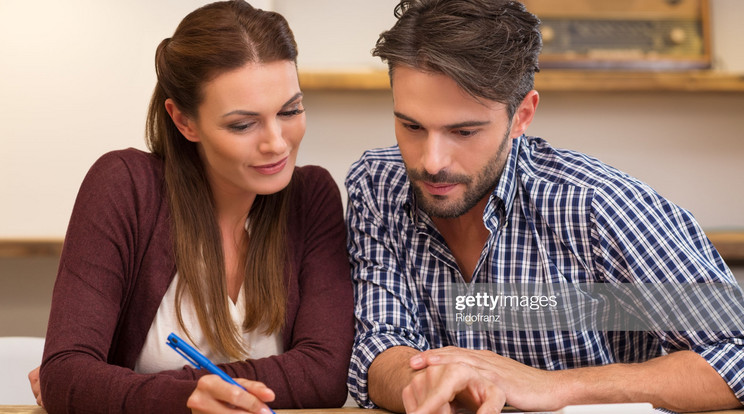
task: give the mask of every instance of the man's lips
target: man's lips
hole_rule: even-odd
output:
[[[423,186],[430,194],[435,195],[445,195],[454,189],[459,183],[440,183],[422,182]]]
[[[288,157],[286,157],[281,160],[275,163],[268,164],[256,166],[252,167],[257,170],[259,173],[267,175],[275,174],[281,171],[285,167],[287,163]]]

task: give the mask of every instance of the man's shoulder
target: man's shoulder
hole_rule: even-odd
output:
[[[546,141],[540,138],[532,137],[527,137],[522,143],[523,149],[520,153],[520,159],[518,165],[520,175],[542,182],[546,182],[556,185],[574,186],[584,188],[589,188],[599,191],[614,191],[620,188],[635,187],[648,187],[644,182],[590,155],[575,150],[558,148],[552,146]]]
[[[390,184],[391,181],[406,181],[407,177],[402,157],[397,146],[381,148],[368,150],[364,152],[360,159],[353,163],[346,177],[345,183],[347,188],[352,187],[362,182],[367,181],[372,184],[383,183]]]
[[[368,150],[364,152],[360,159],[353,163],[346,177],[345,184],[351,202],[356,200],[362,202],[368,206],[375,205],[381,210],[396,209],[407,201],[409,185],[405,165],[397,146],[386,147]]]
[[[573,150],[554,148],[541,139],[527,139],[521,144],[525,147],[520,152],[518,173],[521,184],[527,192],[537,196],[535,202],[544,203],[543,208],[551,209],[557,197],[578,202],[588,201],[597,215],[600,210],[612,215],[619,210],[648,211],[655,210],[662,204],[670,203],[648,184],[632,176],[589,155]]]
[[[403,167],[403,161],[398,145],[366,150],[359,159],[352,166],[352,171],[356,168],[380,168],[382,165],[387,166],[398,164]]]

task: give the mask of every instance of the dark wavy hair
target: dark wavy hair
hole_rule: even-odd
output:
[[[465,91],[476,98],[484,98],[506,104],[510,119],[527,93],[534,88],[534,73],[539,71],[538,58],[542,45],[538,18],[526,10],[521,2],[501,0],[403,0],[395,7],[396,25],[381,34],[372,55],[379,57],[388,64],[391,77],[396,66],[405,65],[422,70],[443,74],[451,78]]]

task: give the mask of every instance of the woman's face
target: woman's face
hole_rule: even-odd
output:
[[[278,192],[288,185],[295,166],[297,152],[305,131],[306,119],[295,64],[290,61],[277,61],[269,63],[250,63],[238,69],[221,74],[204,85],[204,99],[198,110],[198,116],[194,123],[194,134],[187,138],[197,143],[215,197],[253,197],[258,194],[270,194]]]

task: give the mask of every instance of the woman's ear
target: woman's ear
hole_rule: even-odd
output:
[[[530,124],[533,119],[539,100],[539,93],[535,90],[531,90],[522,101],[516,110],[512,120],[512,125],[510,134],[510,138],[516,138],[522,135]]]
[[[197,132],[196,126],[193,121],[176,106],[172,99],[168,98],[165,102],[165,108],[176,126],[186,139],[192,142],[200,142],[199,134]]]

